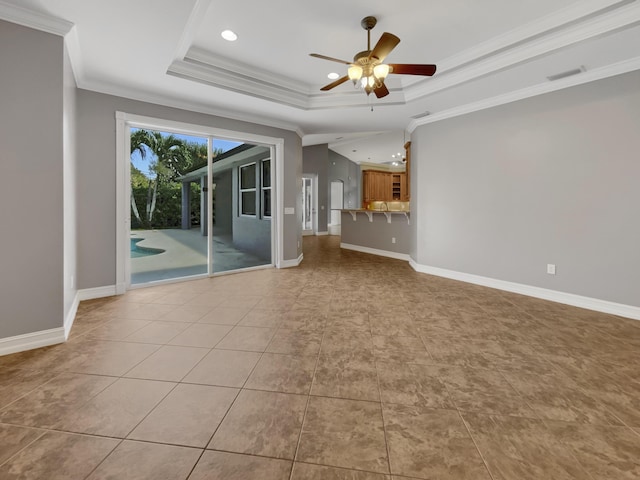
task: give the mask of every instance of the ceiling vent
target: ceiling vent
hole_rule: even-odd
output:
[[[553,75],[546,77],[550,81],[555,81],[575,75],[582,73],[586,71],[586,69],[583,65],[578,68],[574,69]]]
[[[419,119],[430,115],[432,113],[428,111],[425,111],[425,112],[412,116],[411,118],[415,119]]]

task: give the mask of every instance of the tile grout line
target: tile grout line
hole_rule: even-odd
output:
[[[308,390],[307,397],[303,414],[301,422],[300,430],[296,444],[296,447],[294,451],[291,468],[288,479],[292,480],[293,478],[294,469],[303,432],[307,413],[311,398],[311,394],[315,380],[317,370],[319,363],[320,355],[325,335],[326,330],[323,330],[322,337],[320,342],[320,346],[318,352],[316,356],[316,360],[313,373],[311,379],[311,383]]]
[[[478,453],[489,476],[493,480],[495,480],[495,478],[489,467],[487,462],[475,439],[471,433],[470,429],[465,420],[462,414],[459,409],[456,409],[459,417],[463,424],[466,430]],[[446,384],[445,387],[446,389]]]

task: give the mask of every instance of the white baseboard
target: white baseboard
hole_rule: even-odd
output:
[[[409,262],[412,268],[418,272],[456,280],[502,290],[573,306],[632,319],[640,320],[640,307],[632,306],[584,296],[551,290],[543,288],[501,280],[419,264],[410,258]]]
[[[76,316],[78,307],[80,302],[79,291],[76,291],[73,302],[65,318],[64,323],[64,332],[65,340],[68,339],[70,332]]]
[[[120,294],[117,285],[111,285],[107,286],[84,289],[78,290],[78,297],[79,301],[89,300],[94,299],[106,297],[113,296]]]
[[[329,235],[329,232],[327,231],[324,231],[320,232],[316,232],[315,235],[318,236],[325,236]]]
[[[285,260],[281,261],[279,266],[277,267],[280,268],[290,268],[299,266],[303,259],[303,254],[299,254],[301,255],[296,259],[292,260]]]
[[[406,261],[410,261],[410,255],[406,254],[376,249],[362,246],[344,243],[340,243],[340,247],[344,249],[357,251],[359,252],[392,258]]]
[[[57,344],[65,342],[66,340],[64,327],[57,328],[30,333],[15,336],[6,338],[0,339],[0,356]]]

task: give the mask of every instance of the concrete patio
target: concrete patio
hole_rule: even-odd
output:
[[[199,228],[193,228],[189,230],[175,229],[151,230],[132,230],[131,239],[144,239],[136,244],[140,247],[153,248],[165,250],[163,253],[135,258],[131,258],[131,284],[138,284],[207,273],[207,237],[202,235]],[[271,264],[271,260],[259,257],[253,254],[242,251],[234,247],[230,235],[213,235],[213,273]]]

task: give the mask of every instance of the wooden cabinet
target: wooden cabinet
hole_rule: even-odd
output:
[[[366,170],[362,172],[363,184],[363,201],[365,204],[372,201],[408,201],[407,182],[407,177],[405,173],[395,173],[372,170]]]

